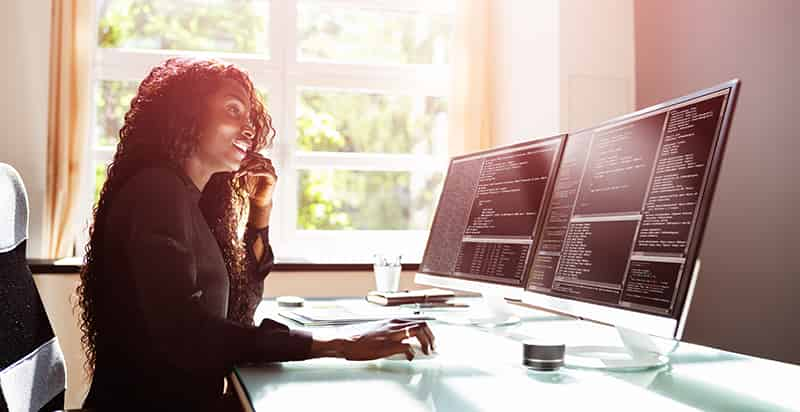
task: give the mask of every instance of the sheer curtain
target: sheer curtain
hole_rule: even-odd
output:
[[[493,95],[494,83],[493,62],[491,45],[490,4],[491,0],[458,0],[451,63],[452,78],[449,107],[449,152],[451,156],[489,148],[493,145]]]
[[[47,169],[45,220],[46,252],[49,257],[53,258],[71,255],[74,242],[73,228],[80,197],[80,184],[83,167],[87,167],[85,157],[88,141],[90,112],[89,104],[93,17],[92,0],[52,0],[51,27]]]

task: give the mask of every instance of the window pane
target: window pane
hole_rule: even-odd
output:
[[[446,145],[447,123],[447,106],[444,98],[425,96],[409,96],[305,90],[298,93],[296,122],[298,134],[297,148],[303,151],[358,152],[408,154],[433,154],[444,150],[435,150],[434,144]]]
[[[125,81],[98,81],[95,92],[96,112],[96,116],[95,133],[97,145],[102,146],[116,146],[119,140],[119,131],[123,124],[125,113],[129,110],[131,101],[135,95],[138,86],[137,82]]]
[[[180,50],[268,54],[268,38],[269,0],[108,0],[100,3],[98,33],[98,47],[110,48],[153,49]]]
[[[93,201],[92,205],[96,205],[99,199],[101,189],[107,177],[107,173],[106,170],[107,166],[105,163],[101,163],[95,162],[95,177],[94,181],[95,185],[94,192]]]
[[[329,6],[305,2],[297,5],[298,60],[321,60],[381,64],[447,64],[449,57],[448,49],[452,30],[451,17],[421,13],[370,11],[338,6]]]
[[[310,230],[425,230],[429,227],[442,181],[442,173],[383,172],[336,170],[315,170],[299,170],[298,220],[296,228]]]

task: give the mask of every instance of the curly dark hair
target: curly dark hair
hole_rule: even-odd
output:
[[[86,356],[85,368],[89,374],[93,374],[96,360],[96,349],[103,334],[104,325],[114,321],[101,308],[106,306],[103,301],[112,274],[103,272],[104,265],[101,245],[105,243],[105,224],[114,198],[129,179],[145,168],[155,166],[180,168],[197,146],[200,120],[206,111],[208,97],[218,89],[224,80],[234,80],[242,86],[249,96],[250,110],[249,116],[254,132],[253,150],[259,150],[272,145],[275,134],[270,117],[247,74],[233,65],[216,60],[187,58],[172,58],[153,68],[141,83],[124,118],[115,155],[107,170],[107,178],[101,190],[98,202],[93,209],[93,222],[89,229],[89,241],[85,248],[85,260],[80,275],[81,281],[77,289],[78,305],[82,309],[80,325],[83,335],[81,340]],[[240,224],[248,205],[244,177],[235,180],[232,173],[216,173],[209,181],[204,189],[200,202],[200,208],[222,252],[230,280],[229,319],[244,323],[248,321],[247,316],[245,267],[246,263],[244,247],[239,235]]]

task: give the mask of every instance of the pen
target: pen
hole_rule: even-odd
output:
[[[413,310],[413,314],[421,314],[425,311],[435,310],[440,309],[446,310],[452,308],[468,308],[469,305],[461,303],[441,303],[421,303],[409,305]]]
[[[465,308],[470,306],[468,304],[460,303],[436,302],[432,302],[428,303],[419,303],[415,304],[416,308],[447,308],[451,307],[458,308]]]

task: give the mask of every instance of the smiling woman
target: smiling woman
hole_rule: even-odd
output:
[[[253,315],[263,293],[263,282],[275,260],[268,237],[273,191],[277,177],[270,160],[257,153],[273,142],[272,121],[246,73],[232,65],[212,60],[173,58],[152,69],[138,88],[119,134],[119,141],[95,210],[78,292],[82,315],[83,341],[93,381],[84,406],[104,410],[227,410],[221,384],[235,363],[250,361],[286,361],[331,356],[357,360],[374,359],[400,353],[413,358],[412,348],[401,340],[416,335],[426,353],[432,344],[432,335],[425,322],[391,321],[357,336],[321,340],[268,319],[254,327]],[[247,222],[243,240],[238,237],[240,222]]]

